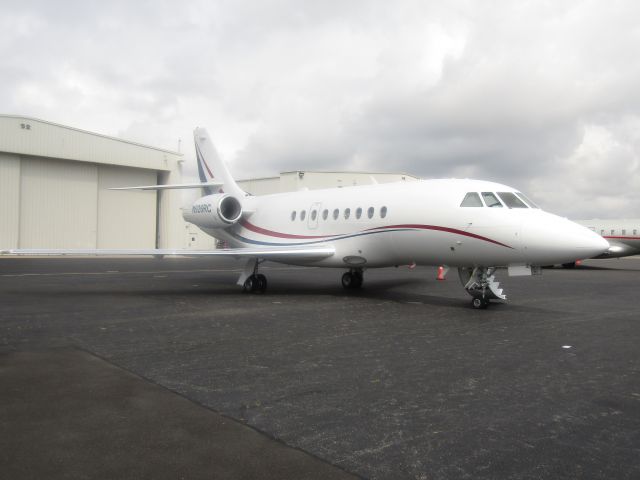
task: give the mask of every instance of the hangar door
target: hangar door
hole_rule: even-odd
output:
[[[94,248],[96,241],[97,213],[97,165],[85,163],[61,161],[47,158],[21,157],[19,243],[19,248]]]
[[[157,171],[114,166],[99,165],[99,175],[97,248],[156,248],[156,191],[113,191],[108,188],[147,185],[154,185],[157,181]]]
[[[152,170],[94,164],[34,157],[22,157],[20,163],[20,191],[19,248],[154,248],[156,243],[156,193],[152,191],[109,191],[110,187],[156,184],[157,174]]]

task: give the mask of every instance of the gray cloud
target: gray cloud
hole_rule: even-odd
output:
[[[426,177],[459,176],[491,179],[522,188],[548,209],[568,216],[637,217],[640,210],[640,91],[640,63],[636,61],[640,32],[636,27],[640,9],[634,1],[598,2],[449,2],[440,6],[418,1],[297,2],[277,0],[260,2],[240,1],[68,2],[25,1],[1,9],[0,111],[30,115],[174,149],[181,137],[183,149],[192,156],[191,131],[195,126],[208,126],[237,177],[267,175],[294,169],[348,169],[408,172]]]

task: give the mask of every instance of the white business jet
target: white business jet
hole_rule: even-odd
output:
[[[640,219],[613,219],[607,220],[594,219],[590,220],[576,220],[576,222],[584,226],[597,233],[607,240],[610,245],[609,249],[594,258],[616,258],[640,254]]]
[[[342,278],[342,285],[347,289],[361,288],[365,269],[404,265],[424,265],[456,267],[465,290],[471,295],[473,308],[486,308],[491,299],[507,299],[494,276],[497,267],[506,267],[509,275],[528,275],[539,273],[541,265],[568,262],[599,255],[609,248],[607,241],[592,231],[568,220],[543,211],[521,193],[508,186],[484,181],[452,179],[428,180],[251,196],[240,189],[219,157],[206,130],[197,128],[194,135],[201,184],[191,184],[127,187],[146,190],[174,188],[204,188],[207,194],[182,211],[184,219],[216,238],[226,241],[232,248],[200,252],[185,250],[12,250],[4,253],[32,255],[142,255],[230,256],[247,258],[247,262],[238,282],[245,292],[265,292],[268,280],[259,270],[260,263],[265,260],[297,265],[347,269]]]

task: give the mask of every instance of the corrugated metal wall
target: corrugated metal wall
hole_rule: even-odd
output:
[[[7,248],[13,248],[18,245],[19,223],[20,180],[20,159],[18,155],[0,153],[0,249]]]
[[[127,186],[156,183],[158,171],[170,183],[181,183],[181,154],[33,118],[0,114],[0,248],[71,248],[75,247],[90,248],[151,247],[178,248],[183,245],[184,225],[180,212],[181,192],[166,191],[160,197],[160,215],[157,215],[156,192],[109,192],[106,187],[118,185]]]
[[[97,225],[97,186],[98,170],[96,165],[74,162],[69,162],[40,158],[23,158],[21,165],[19,246],[23,248],[94,248],[96,243]]]
[[[182,156],[177,153],[106,136],[33,118],[0,115],[0,151],[34,156],[55,158],[85,162],[145,168],[168,171],[175,168],[175,162]]]
[[[281,177],[269,177],[267,178],[248,179],[237,181],[238,185],[245,191],[253,195],[263,195],[277,193],[281,192]]]
[[[0,157],[0,249],[19,248],[156,248],[156,193],[152,191],[109,191],[110,187],[156,184],[157,172],[153,170],[102,165],[35,157],[28,157],[2,153]]]
[[[156,183],[156,171],[100,165],[98,172],[98,225],[97,248],[155,248],[156,228],[156,191],[112,191],[108,188],[141,185],[152,185]]]

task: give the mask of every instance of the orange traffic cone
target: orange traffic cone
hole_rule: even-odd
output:
[[[437,280],[441,281],[445,280],[444,275],[444,269],[443,265],[438,267]]]

